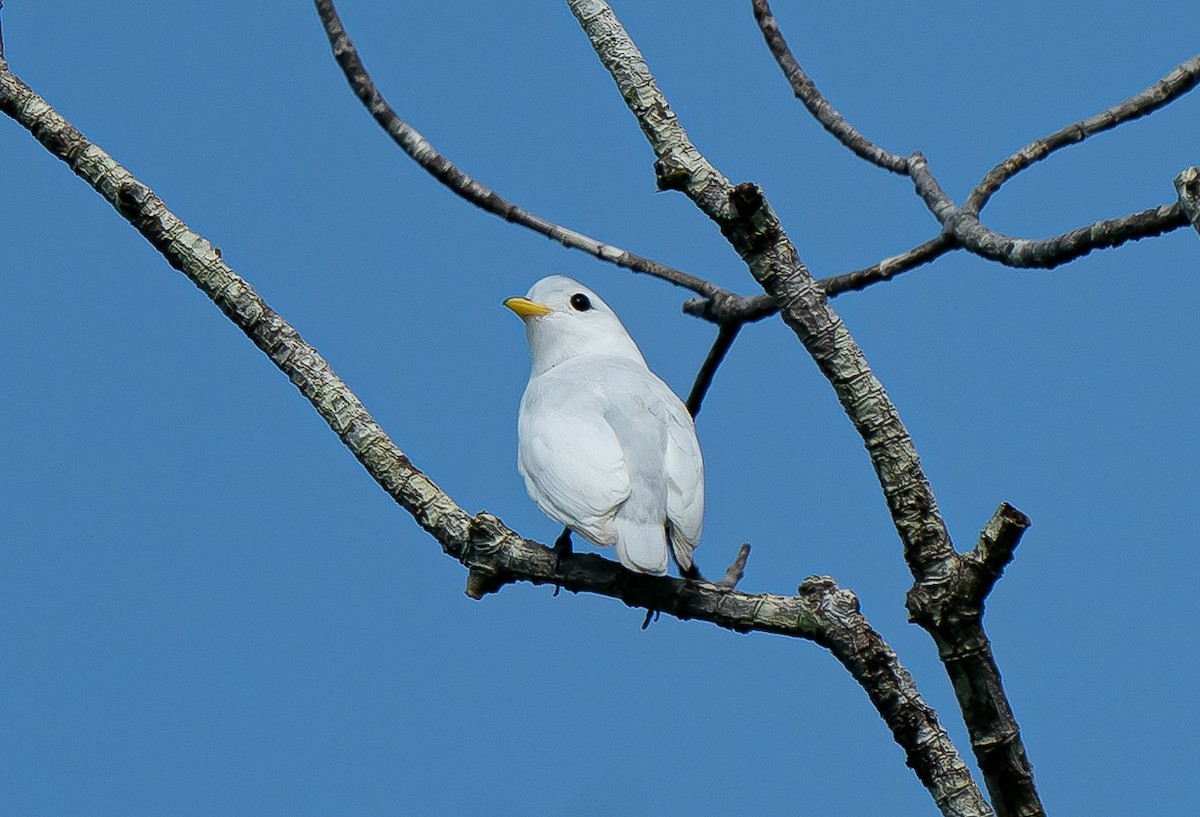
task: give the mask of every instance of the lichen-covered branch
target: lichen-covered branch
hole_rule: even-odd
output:
[[[852,338],[799,258],[760,189],[754,184],[729,185],[691,143],[670,111],[649,70],[610,9],[600,0],[567,0],[647,137],[656,155],[656,169],[671,167],[671,187],[684,191],[719,226],[828,379],[867,447],[904,546],[905,558],[916,580],[914,596],[929,596],[937,610],[946,617],[957,617],[966,601],[956,595],[938,596],[937,587],[965,584],[970,560],[955,554],[910,439],[896,412]],[[931,628],[935,642],[952,650],[947,667],[964,707],[983,701],[985,716],[967,718],[974,747],[998,808],[1005,814],[1042,814],[1042,809],[988,643],[981,631]],[[944,251],[940,242],[918,249],[918,256]],[[1002,753],[985,744],[1001,734]],[[955,639],[944,643],[944,633]]]
[[[455,505],[396,448],[345,384],[334,375],[328,364],[221,259],[220,252],[168,210],[162,200],[99,147],[90,142],[0,62],[0,110],[26,128],[51,153],[63,161],[106,200],[160,252],[170,265],[184,273],[283,371],[378,482],[428,531],[445,545],[464,538],[470,516]]]
[[[954,689],[972,745],[997,815],[1017,817],[1039,817],[1045,813],[1035,790],[1033,775],[1013,712],[1002,689],[1000,674],[982,623],[984,600],[1008,563],[1030,521],[1022,512],[1005,503],[1001,504],[980,535],[975,548],[958,558],[951,574],[942,582],[917,583],[908,595],[907,604],[912,619],[931,633]]]

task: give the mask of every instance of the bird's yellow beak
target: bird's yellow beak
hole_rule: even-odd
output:
[[[503,305],[511,310],[523,319],[546,315],[553,310],[543,305],[535,302],[523,297],[510,297],[503,302]]]

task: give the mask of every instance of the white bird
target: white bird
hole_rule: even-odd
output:
[[[599,546],[615,545],[619,561],[630,570],[658,576],[667,573],[669,550],[684,577],[699,577],[691,556],[701,534],[704,500],[703,463],[691,416],[672,390],[650,370],[639,350],[613,311],[593,292],[570,278],[554,275],[536,282],[525,297],[508,298],[503,304],[523,319],[532,361],[531,375],[520,405],[518,425],[518,467],[530,496],[546,515]]]

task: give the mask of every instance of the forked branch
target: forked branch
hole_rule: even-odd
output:
[[[1011,237],[985,227],[972,212],[956,205],[942,189],[929,169],[925,158],[919,153],[910,157],[909,167],[916,191],[956,244],[982,257],[997,261],[1007,266],[1026,268],[1054,268],[1098,249],[1117,247],[1129,241],[1156,236],[1187,225],[1187,219],[1178,202],[1115,219],[1104,220],[1051,238],[1036,240]]]
[[[891,171],[911,175],[918,192],[943,227],[941,234],[906,252],[884,260],[868,268],[823,279],[820,283],[828,296],[883,282],[931,261],[950,251],[961,249],[1011,267],[1053,269],[1098,249],[1114,248],[1129,241],[1155,236],[1184,226],[1188,221],[1177,202],[1126,216],[1102,220],[1053,237],[1038,240],[1006,236],[981,225],[977,215],[1007,180],[1058,150],[1155,111],[1184,95],[1200,83],[1200,54],[1185,61],[1146,89],[1095,115],[1066,126],[1021,148],[987,173],[959,208],[943,193],[919,153],[904,158],[876,146],[854,128],[821,93],[791,51],[766,0],[751,0],[752,10],[767,45],[796,96],[827,131],[865,161]]]

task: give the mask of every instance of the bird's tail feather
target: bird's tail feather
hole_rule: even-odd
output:
[[[630,570],[651,575],[663,575],[667,574],[668,558],[668,551],[665,528],[659,523],[645,523],[618,518],[616,520],[617,534],[616,553],[621,563]]]

